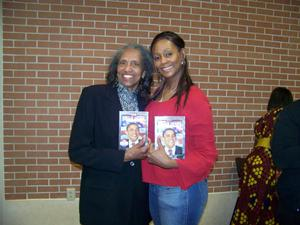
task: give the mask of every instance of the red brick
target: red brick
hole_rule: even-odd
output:
[[[50,1],[40,4],[34,1],[16,2],[5,1],[3,5],[3,58],[4,62],[3,83],[3,95],[5,187],[5,199],[66,198],[66,188],[74,186],[79,193],[81,169],[70,162],[67,151],[70,131],[79,97],[83,87],[92,84],[104,83],[108,65],[114,52],[126,43],[135,42],[149,46],[154,36],[162,30],[171,30],[179,33],[186,40],[186,52],[193,81],[206,93],[212,105],[217,146],[219,153],[218,160],[209,179],[209,192],[236,191],[238,185],[234,162],[236,156],[247,155],[253,144],[253,124],[259,116],[263,114],[270,93],[274,86],[283,85],[291,89],[296,99],[300,97],[300,71],[298,43],[299,31],[299,7],[295,2],[283,1],[254,2],[234,0],[184,2],[167,0],[131,2],[121,1],[109,2],[97,1],[65,0],[63,5]]]

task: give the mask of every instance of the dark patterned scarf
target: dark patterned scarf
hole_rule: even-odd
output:
[[[137,111],[139,110],[138,106],[137,97],[137,92],[135,91],[131,91],[126,88],[126,87],[119,83],[118,82],[117,87],[118,94],[121,104],[123,112],[124,111]]]

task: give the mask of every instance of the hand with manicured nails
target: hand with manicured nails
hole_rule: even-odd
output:
[[[158,148],[156,149],[155,149],[153,144],[151,144],[147,155],[147,159],[149,163],[159,166],[163,168],[169,169],[178,167],[176,160],[170,158],[166,153],[162,144],[161,139],[159,136],[157,140],[158,144]]]
[[[144,137],[138,144],[134,144],[131,148],[127,148],[125,152],[124,160],[125,162],[138,159],[145,159],[147,157],[147,153],[149,148],[149,141],[146,145]]]

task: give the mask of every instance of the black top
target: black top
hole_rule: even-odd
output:
[[[148,201],[147,186],[142,181],[140,160],[123,163],[124,157],[124,151],[118,150],[119,124],[119,111],[122,110],[118,96],[117,89],[110,85],[94,85],[83,89],[78,104],[72,128],[69,145],[69,156],[72,161],[82,166],[82,173],[80,195],[80,222],[84,225],[145,225],[149,223],[150,219],[148,208]],[[138,96],[139,109],[144,110],[146,103]]]
[[[280,114],[276,123],[272,140],[271,144],[272,154],[273,159],[275,164],[282,172],[279,178],[277,188],[279,196],[280,201],[287,207],[293,210],[300,209],[300,100],[293,103],[285,108]]]

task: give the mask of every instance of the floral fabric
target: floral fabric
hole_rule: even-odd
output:
[[[273,130],[274,124],[278,115],[282,108],[272,110],[267,113],[256,122],[254,131],[256,139],[255,146],[249,155],[247,156],[243,167],[239,185],[239,195],[231,221],[230,225],[279,225],[275,217],[278,201],[277,193],[275,189],[276,181],[276,169],[272,159],[270,147],[270,142]]]

